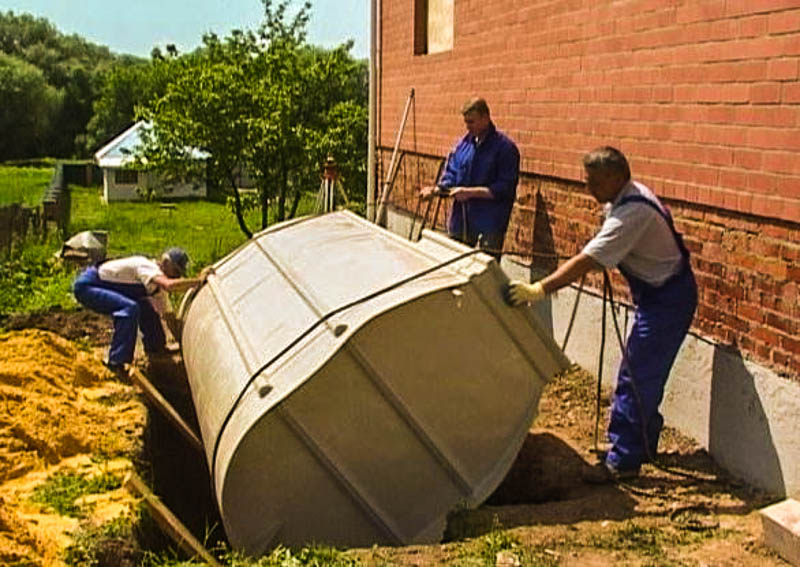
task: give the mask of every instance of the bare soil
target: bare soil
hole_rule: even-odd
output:
[[[368,565],[595,565],[788,566],[762,544],[758,509],[778,499],[773,495],[760,493],[724,474],[696,442],[669,428],[663,433],[657,465],[645,464],[640,478],[623,484],[591,485],[581,481],[581,469],[596,458],[590,449],[594,446],[595,385],[593,376],[577,367],[555,378],[544,391],[538,416],[512,468],[495,493],[479,509],[454,511],[449,520],[444,542],[435,545],[352,549],[346,554]],[[30,558],[33,565],[48,565],[57,554],[71,528],[57,527],[47,536],[47,522],[39,521],[37,531],[19,510],[36,482],[42,482],[47,470],[73,465],[108,442],[105,432],[118,431],[117,444],[146,440],[144,457],[154,489],[202,541],[224,541],[210,491],[205,458],[188,448],[177,433],[151,409],[144,429],[141,409],[122,417],[131,401],[130,386],[112,382],[98,361],[99,356],[51,334],[36,330],[2,335],[0,430],[0,524],[0,564],[19,558]],[[74,339],[97,346],[108,343],[111,320],[80,311],[33,316],[25,324],[54,329]],[[164,394],[190,422],[194,416],[178,358],[145,369]],[[109,395],[123,401],[106,415],[90,402],[96,388],[111,388]],[[5,353],[13,340],[34,341],[32,357],[16,363]],[[46,560],[42,540],[51,542]],[[49,358],[41,354],[52,351],[59,353]],[[599,424],[601,440],[605,420]],[[608,411],[604,400],[601,415]]]
[[[79,348],[75,343],[48,331],[29,329],[0,334],[0,508],[0,565],[59,565],[63,550],[72,543],[72,536],[80,528],[94,524],[99,525],[121,516],[132,517],[135,502],[121,489],[91,495],[84,505],[86,513],[80,516],[60,515],[46,505],[32,502],[34,491],[57,473],[90,477],[109,473],[121,479],[133,466],[131,459],[138,453],[146,413],[131,386],[118,382],[91,351]]]
[[[14,314],[9,315],[0,320],[0,327],[6,330],[38,329],[50,331],[70,340],[98,346],[109,345],[112,333],[112,326],[110,317],[84,309],[69,311],[56,308],[45,312]]]
[[[598,460],[594,448],[596,386],[593,375],[576,367],[553,380],[545,390],[539,408],[539,414],[515,462],[502,484],[481,508],[453,513],[447,526],[446,544],[362,550],[356,554],[368,563],[387,565],[466,565],[495,564],[499,565],[764,566],[789,565],[761,543],[762,533],[758,509],[776,500],[775,496],[755,491],[725,474],[695,441],[668,427],[663,434],[656,463],[644,465],[640,478],[620,484],[594,485],[582,481],[581,470]],[[600,415],[606,415],[608,395],[604,393]],[[605,419],[599,420],[599,439],[602,443]]]

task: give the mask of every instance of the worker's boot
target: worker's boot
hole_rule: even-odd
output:
[[[114,363],[107,361],[103,361],[103,365],[114,375],[115,379],[125,382],[129,381],[128,371],[127,370],[124,363]]]
[[[639,477],[640,469],[618,469],[603,461],[592,465],[585,465],[581,472],[581,477],[583,481],[589,484],[601,484],[614,483],[634,479]]]

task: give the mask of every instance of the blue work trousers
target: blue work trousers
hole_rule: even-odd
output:
[[[626,346],[626,354],[620,366],[608,430],[608,437],[612,446],[606,458],[606,463],[618,470],[638,470],[643,462],[655,455],[664,420],[659,411],[667,379],[678,351],[690,327],[697,304],[697,286],[687,258],[683,270],[657,289],[627,275],[636,306],[633,325]]]
[[[142,341],[146,352],[158,352],[165,347],[165,335],[160,318],[153,308],[148,298],[147,290],[140,284],[123,284],[104,281],[100,278],[96,267],[90,267],[78,276],[73,285],[73,292],[79,303],[92,310],[113,317],[114,331],[108,357],[109,365],[119,365],[132,362],[138,329],[142,330]]]

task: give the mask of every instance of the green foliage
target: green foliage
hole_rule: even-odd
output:
[[[363,201],[366,176],[366,64],[352,59],[349,43],[329,51],[306,45],[306,29],[310,15],[310,3],[306,2],[290,19],[287,12],[289,1],[264,0],[264,19],[257,31],[235,30],[223,39],[212,33],[203,37],[203,48],[190,57],[182,57],[170,67],[174,75],[162,97],[141,107],[139,116],[151,122],[138,164],[157,169],[166,179],[191,176],[199,165],[190,148],[196,148],[208,153],[209,185],[223,189],[230,197],[240,230],[249,237],[253,225],[243,217],[253,202],[244,202],[236,186],[236,171],[246,166],[258,184],[258,204],[261,210],[260,227],[266,227],[273,219],[282,220],[296,216],[304,192],[317,190],[325,157],[330,153],[341,167],[343,186],[348,187],[352,200]]]
[[[334,548],[316,545],[294,550],[281,546],[276,547],[270,554],[257,559],[249,557],[237,552],[225,552],[221,562],[230,567],[355,567],[360,564],[357,560]],[[142,567],[183,567],[198,566],[202,563],[181,560],[169,553],[155,554],[147,553],[142,563]]]
[[[28,168],[0,166],[0,206],[16,203],[31,207],[38,206],[53,176],[53,168],[35,167]]]
[[[75,502],[81,497],[90,494],[96,494],[118,489],[121,485],[121,480],[113,474],[107,472],[96,476],[90,477],[72,472],[58,472],[53,475],[49,476],[45,483],[35,488],[31,497],[32,501],[54,511],[63,516],[82,517],[86,514],[86,507]]]
[[[119,63],[98,74],[97,81],[99,85],[97,95],[93,105],[93,114],[86,127],[86,147],[97,149],[130,126],[134,122],[137,107],[159,98],[165,94],[166,88],[173,75],[172,67],[178,63],[174,57],[165,58],[159,54],[150,62],[137,59],[121,59]]]
[[[97,46],[76,35],[63,35],[46,19],[10,12],[0,13],[0,100],[4,100],[0,112],[0,128],[6,140],[12,140],[14,144],[0,144],[0,160],[43,155],[69,156],[82,154],[86,151],[84,131],[92,113],[97,72],[117,60],[106,47]]]
[[[503,529],[498,518],[493,516],[491,528],[485,535],[467,542],[459,548],[459,565],[470,566],[495,566],[498,552],[508,552],[518,559],[523,551],[520,541],[514,535]]]
[[[48,139],[62,107],[62,95],[56,88],[49,84],[43,72],[35,66],[20,59],[0,53],[0,125],[0,160],[11,159],[46,153]]]
[[[479,539],[478,549],[477,553],[479,557],[485,565],[495,565],[497,553],[504,551],[514,551],[518,549],[520,545],[519,540],[502,528],[498,519],[495,516],[492,530],[487,534]]]
[[[75,272],[73,268],[64,265],[52,255],[59,249],[60,243],[56,236],[52,235],[46,242],[28,241],[21,250],[15,250],[10,257],[0,261],[0,316],[12,313],[41,311],[57,306],[67,309],[75,307],[75,303],[70,294],[71,284]]]
[[[133,525],[131,519],[127,517],[118,517],[97,527],[88,523],[81,526],[72,536],[72,543],[64,550],[62,558],[66,564],[84,567],[95,567],[101,565],[124,564],[132,564],[123,560],[127,559],[130,561],[136,559],[139,553],[134,543]]]

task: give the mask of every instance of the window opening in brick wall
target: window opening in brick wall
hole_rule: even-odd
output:
[[[131,184],[136,185],[138,182],[138,171],[129,169],[119,169],[115,171],[115,184]]]
[[[414,7],[414,55],[432,54],[452,50],[454,37],[454,0],[415,0]]]

